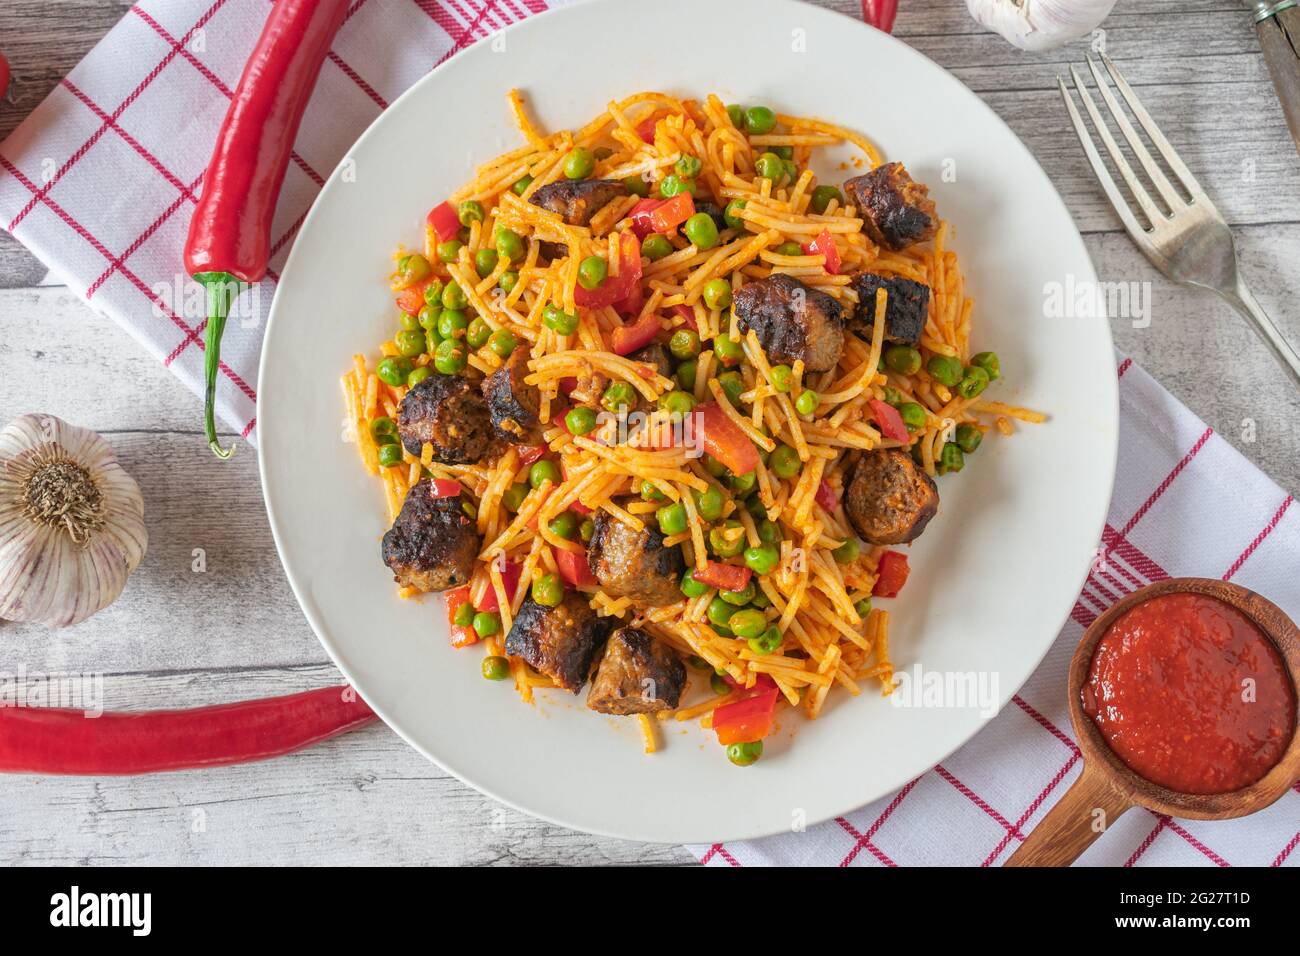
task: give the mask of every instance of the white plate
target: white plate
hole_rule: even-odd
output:
[[[662,753],[643,756],[635,722],[594,715],[577,699],[546,691],[537,707],[522,706],[510,687],[480,678],[481,652],[449,647],[441,600],[399,601],[378,549],[386,521],[381,492],[340,432],[344,416],[338,380],[356,351],[368,351],[393,331],[394,313],[384,279],[396,244],[418,245],[425,211],[470,176],[473,166],[521,142],[507,111],[506,92],[517,85],[546,128],[581,126],[613,99],[646,88],[698,96],[714,90],[728,102],[765,103],[789,113],[822,117],[864,132],[933,190],[976,300],[974,345],[998,350],[1006,377],[990,394],[1045,410],[1051,421],[1007,439],[991,435],[961,475],[941,479],[942,511],[912,550],[912,575],[901,600],[892,601],[891,649],[898,667],[996,673],[999,705],[1005,704],[1046,652],[1078,594],[1104,523],[1116,457],[1117,393],[1109,332],[1104,320],[1045,318],[1044,283],[1096,281],[1091,263],[1067,210],[1040,167],[999,118],[957,80],[899,41],[831,11],[783,0],[664,0],[641,5],[610,0],[544,14],[507,31],[504,52],[478,43],[416,84],[376,121],[352,149],[356,180],[334,171],[298,237],[271,312],[260,373],[261,474],[272,528],[290,582],[320,641],[368,702],[412,745],[461,780],[526,812],[580,830],[649,841],[704,842],[755,837],[830,818],[896,789],[952,752],[983,725],[977,710],[893,708],[873,687],[857,699],[838,692],[815,724],[789,715],[761,761],[747,770],[732,767],[715,741],[692,725],[664,723]]]

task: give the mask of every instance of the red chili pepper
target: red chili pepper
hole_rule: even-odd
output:
[[[725,591],[742,591],[749,582],[753,572],[749,567],[722,563],[712,560],[705,568],[697,568],[693,573],[694,579],[699,582]]]
[[[871,399],[868,404],[872,410],[874,417],[884,436],[896,440],[905,442],[910,441],[910,435],[898,410],[884,401],[877,399]]]
[[[839,501],[838,496],[831,486],[823,479],[819,484],[815,494],[815,501],[826,512],[832,512],[838,507]]]
[[[887,33],[892,31],[897,11],[898,0],[862,0],[863,19],[869,24]]]
[[[637,237],[630,232],[624,232],[620,238],[619,276],[607,278],[597,289],[589,290],[580,285],[575,286],[575,300],[578,306],[588,308],[601,308],[612,305],[626,299],[639,284],[642,277],[640,243]]]
[[[47,708],[0,708],[0,772],[82,775],[129,775],[235,764],[283,755],[376,720],[373,710],[348,686],[337,686],[291,695],[185,710],[108,712],[94,718],[79,710]]]
[[[758,454],[750,439],[723,411],[716,402],[708,402],[697,406],[695,419],[697,433],[703,440],[704,450],[737,475],[747,474],[758,466]]]
[[[519,461],[521,466],[530,466],[542,457],[547,450],[547,446],[543,445],[517,445],[515,446]]]
[[[233,450],[222,449],[217,439],[214,410],[221,338],[231,305],[245,283],[256,283],[264,277],[269,261],[273,215],[298,128],[326,54],[347,13],[350,0],[280,0],[272,6],[260,36],[248,60],[221,127],[205,176],[202,195],[192,218],[184,251],[185,269],[206,288],[208,316],[205,338],[205,430],[212,452],[227,459]]]
[[[444,592],[447,608],[448,621],[450,629],[450,642],[453,647],[465,647],[478,643],[479,637],[472,627],[459,626],[455,624],[456,613],[461,606],[470,603],[470,589],[467,585]]]
[[[565,549],[555,548],[554,555],[560,576],[566,583],[575,588],[594,587],[599,583],[592,574],[588,563],[585,549],[580,553]]]
[[[461,225],[457,211],[448,202],[444,201],[432,209],[426,217],[426,223],[434,229],[440,241],[445,242],[455,238],[461,229]]]
[[[901,552],[887,551],[882,554],[877,567],[877,580],[872,590],[872,595],[889,598],[896,597],[904,585],[910,573],[910,569],[907,556]]]
[[[688,220],[695,212],[694,200],[690,193],[683,192],[667,200],[651,212],[649,217],[653,232],[667,234],[671,233],[680,225]]]
[[[758,677],[753,688],[737,690],[741,699],[717,708],[713,714],[713,727],[721,744],[746,743],[763,739],[770,733],[774,722],[775,705],[779,690],[769,676],[764,674]]]
[[[832,235],[828,229],[824,229],[815,239],[802,247],[806,255],[822,255],[824,259],[824,268],[827,273],[833,275],[838,274],[841,266],[841,258],[839,254]]]
[[[522,564],[512,561],[507,561],[501,571],[502,582],[508,601],[512,602],[516,593],[521,573]],[[484,596],[475,610],[484,612],[498,612],[500,607],[495,588],[490,587],[485,590]]]
[[[0,53],[0,97],[4,96],[6,92],[10,77],[10,69],[6,58]]]

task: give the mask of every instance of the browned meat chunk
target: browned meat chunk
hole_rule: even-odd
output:
[[[928,240],[934,236],[938,224],[934,201],[928,197],[928,187],[913,180],[902,165],[896,162],[886,164],[844,183],[844,190],[864,221],[863,231],[876,243],[894,250],[900,250],[911,244]]]
[[[852,285],[859,298],[858,306],[849,323],[849,329],[870,341],[876,310],[876,291],[883,287],[887,294],[884,341],[891,344],[906,344],[914,347],[918,346],[927,320],[930,291],[929,286],[901,277],[889,278],[864,271],[852,277]]]
[[[438,591],[465,584],[470,580],[475,560],[482,543],[475,522],[465,514],[460,496],[434,498],[432,482],[426,479],[419,482],[409,490],[396,521],[383,537],[381,552],[384,561],[394,573],[396,582],[401,586],[414,587],[423,592]]]
[[[650,522],[640,532],[631,529],[602,509],[594,519],[595,528],[587,550],[590,569],[607,594],[629,598],[645,606],[656,607],[676,603],[684,599],[679,586],[681,576],[686,568],[679,546],[665,547],[663,534]]]
[[[652,343],[628,355],[629,360],[652,366],[659,374],[665,377],[671,377],[673,370],[673,365],[666,349],[660,344],[656,342]]]
[[[910,542],[920,535],[939,507],[939,496],[935,482],[916,464],[908,453],[897,449],[879,449],[862,455],[845,495],[845,509],[857,533],[873,545],[894,545]]]
[[[747,284],[734,295],[734,306],[741,331],[755,330],[770,362],[790,364],[801,358],[808,372],[821,372],[835,368],[842,350],[844,319],[842,306],[830,295],[807,286],[794,277],[783,274],[776,274]]]
[[[540,187],[531,197],[530,202],[559,215],[570,225],[586,226],[597,211],[614,199],[627,195],[628,189],[621,180],[562,180]]]
[[[398,429],[403,446],[411,455],[420,456],[424,442],[433,445],[433,459],[448,464],[462,464],[480,461],[492,451],[494,436],[487,404],[480,392],[464,377],[449,375],[433,374],[408,391],[399,408]]]
[[[586,682],[597,653],[609,634],[615,619],[600,617],[591,609],[585,596],[575,591],[567,591],[562,602],[552,609],[537,603],[528,595],[515,618],[505,644],[506,654],[520,658],[536,670],[550,677],[561,687],[577,694]]]
[[[622,627],[612,634],[592,681],[587,700],[588,707],[603,714],[628,715],[676,709],[686,680],[685,667],[675,653],[644,631],[631,627]]]
[[[517,347],[503,366],[484,381],[483,388],[492,424],[503,440],[513,443],[536,444],[542,440],[542,428],[539,417],[540,394],[536,386],[527,384],[529,354],[527,348]]]
[[[706,200],[696,199],[694,204],[695,212],[708,214],[713,221],[720,234],[723,230],[730,228],[725,218],[724,210],[716,204]]]

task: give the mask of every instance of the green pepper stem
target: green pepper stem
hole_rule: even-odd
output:
[[[215,420],[215,395],[220,363],[220,343],[231,306],[243,287],[243,283],[231,274],[223,272],[197,273],[194,278],[205,286],[208,316],[205,335],[205,434],[212,452],[220,459],[229,459],[234,451],[234,444],[228,449],[223,449],[217,438]]]

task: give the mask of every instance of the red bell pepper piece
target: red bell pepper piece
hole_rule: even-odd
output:
[[[838,274],[841,266],[841,258],[836,246],[832,234],[825,228],[816,238],[802,247],[806,255],[822,255],[824,259],[824,268],[827,273],[833,275]]]
[[[683,192],[672,197],[656,208],[649,215],[652,231],[665,234],[670,234],[680,225],[688,220],[695,212],[694,200],[690,193]]]
[[[695,313],[693,308],[684,304],[678,304],[673,307],[673,311],[683,318],[685,324],[692,330],[698,332],[698,326],[695,319]]]
[[[530,466],[542,457],[547,450],[547,446],[543,445],[516,445],[515,447],[519,460],[521,466]]]
[[[638,280],[631,288],[627,296],[613,303],[613,308],[621,317],[639,316],[645,301],[644,290]]]
[[[445,242],[455,238],[461,229],[461,225],[457,211],[448,202],[444,201],[432,209],[426,217],[427,224],[433,228],[441,242]]]
[[[839,503],[839,499],[833,488],[823,479],[819,484],[815,494],[815,501],[823,510],[829,513],[834,511]]]
[[[717,708],[713,713],[713,727],[721,744],[746,743],[761,740],[772,731],[776,701],[779,691],[774,682],[766,675],[760,675],[753,688],[739,690],[741,699]]]
[[[425,305],[424,292],[433,279],[429,279],[416,283],[397,293],[395,300],[398,307],[404,312],[410,315],[417,315]]]
[[[566,583],[575,588],[594,587],[599,583],[592,574],[588,564],[586,551],[578,552],[556,548],[554,554],[558,569],[561,577]]]
[[[204,345],[205,403],[205,435],[214,454],[227,459],[234,449],[223,449],[216,436],[215,395],[220,362],[220,344],[230,309],[245,284],[258,282],[266,275],[271,249],[271,230],[275,209],[300,122],[333,39],[348,14],[349,0],[280,0],[272,6],[228,107],[204,179],[203,191],[189,225],[183,258],[186,271],[205,287],[208,313]]]
[[[631,228],[640,240],[656,231],[650,217],[652,212],[665,204],[666,199],[646,198],[638,201],[628,213],[631,220]]]
[[[334,686],[297,694],[190,709],[131,712],[106,712],[91,720],[83,710],[37,707],[0,707],[0,772],[101,776],[140,774],[236,764],[284,755],[361,726],[377,719],[371,708],[348,686]]]
[[[907,556],[903,552],[885,551],[880,558],[877,569],[877,579],[872,591],[873,596],[892,598],[897,596],[909,576],[910,570]]]
[[[587,506],[580,501],[575,501],[569,506],[569,510],[581,515],[586,516],[592,514],[592,509]]]
[[[906,442],[910,441],[910,435],[897,409],[880,399],[871,399],[868,404],[872,410],[876,422],[884,436],[896,440]]]
[[[616,328],[611,332],[610,339],[611,347],[616,354],[626,356],[648,344],[653,340],[660,330],[661,324],[659,317],[650,311],[633,323]]]
[[[455,624],[456,613],[461,605],[470,603],[470,590],[468,585],[445,591],[451,645],[458,648],[472,645],[478,642],[479,637],[472,627],[462,627]]]
[[[600,286],[593,290],[589,290],[580,285],[575,287],[575,301],[580,307],[593,308],[601,308],[612,305],[626,299],[639,284],[642,277],[642,269],[639,239],[630,232],[624,232],[620,238],[620,267],[618,276],[607,278]]]
[[[892,32],[897,10],[897,0],[862,0],[863,19],[869,24],[887,33]]]
[[[747,474],[756,468],[759,460],[756,449],[748,437],[723,411],[716,402],[707,402],[698,406],[695,411],[695,422],[697,433],[703,440],[705,451],[719,461],[735,475]]]
[[[560,379],[559,384],[560,391],[565,397],[569,397],[573,391],[577,388],[578,384],[577,377],[569,376]]]
[[[432,492],[431,497],[437,499],[437,498],[458,497],[462,492],[462,486],[458,481],[435,478],[431,480]]]
[[[518,562],[507,561],[501,571],[502,583],[506,593],[507,600],[512,602],[516,593],[521,573],[522,566]],[[499,611],[499,602],[494,588],[489,586],[486,590],[477,610],[485,612],[492,612]]]
[[[660,109],[653,112],[636,126],[636,131],[639,137],[646,143],[653,143],[655,128],[659,120],[671,114],[671,111],[664,109]]]
[[[753,572],[749,567],[722,563],[712,560],[705,568],[697,568],[693,573],[693,577],[697,581],[722,590],[733,591],[742,591],[749,582]]]

